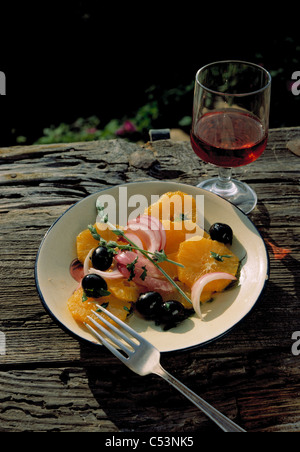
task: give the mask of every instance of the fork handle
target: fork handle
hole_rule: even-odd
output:
[[[203,399],[196,394],[183,384],[170,374],[159,364],[153,371],[153,373],[161,377],[174,387],[180,392],[196,406],[207,416],[221,428],[225,432],[247,432],[224,415],[217,410]]]

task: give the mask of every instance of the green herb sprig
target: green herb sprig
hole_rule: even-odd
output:
[[[232,255],[221,255],[212,251],[210,252],[212,257],[216,260],[220,262],[224,262],[224,258],[232,258]]]

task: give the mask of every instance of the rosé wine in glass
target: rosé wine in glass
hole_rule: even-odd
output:
[[[193,121],[191,133],[191,144],[194,151],[202,161],[216,165],[219,169],[219,177],[203,181],[198,186],[216,193],[232,202],[247,214],[255,207],[257,200],[256,194],[247,184],[231,179],[231,168],[247,165],[258,159],[264,151],[267,145],[271,78],[266,70],[254,64],[237,61],[225,61],[211,64],[199,70],[196,76],[194,99]]]

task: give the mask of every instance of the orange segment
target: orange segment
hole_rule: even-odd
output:
[[[87,323],[92,324],[87,317],[89,316],[94,317],[97,321],[98,319],[93,313],[96,309],[95,301],[99,304],[108,303],[107,310],[116,316],[123,321],[125,321],[128,314],[128,312],[131,308],[131,303],[123,300],[120,300],[110,294],[108,297],[102,297],[101,299],[95,300],[89,297],[86,301],[82,302],[83,289],[79,288],[71,296],[68,301],[68,307],[74,319],[80,323]],[[111,323],[117,325],[104,314],[99,313],[104,317]]]
[[[111,293],[111,294],[120,300],[136,302],[139,296],[140,292],[140,290],[136,284],[132,281],[128,281],[128,280],[124,278],[125,279],[107,280],[108,289]]]
[[[77,236],[76,244],[77,252],[77,256],[80,262],[83,263],[87,255],[92,248],[97,248],[95,247],[99,246],[99,241],[93,238],[89,229],[87,229],[83,231]]]
[[[175,192],[168,192],[161,196],[160,199],[145,210],[145,215],[152,215],[157,218],[161,220],[179,221],[186,220],[197,221],[197,209],[196,200],[192,196],[182,192],[179,191]]]
[[[89,229],[86,229],[79,234],[78,235],[76,240],[77,256],[80,262],[83,263],[87,255],[92,248],[95,248],[100,245],[98,240],[94,239]],[[102,238],[107,241],[118,241],[118,237],[104,224],[98,223],[94,225],[96,227],[97,231]]]
[[[163,225],[166,233],[166,242],[165,251],[167,255],[178,252],[179,246],[182,242],[190,238],[195,235],[200,236],[209,237],[209,235],[195,223],[190,220],[182,221],[178,221],[174,222],[169,220],[162,220]]]
[[[172,263],[165,261],[158,264],[173,280],[177,280],[178,278],[178,266]],[[175,262],[177,262],[177,253],[170,253],[167,255],[168,259],[169,259]]]
[[[112,231],[109,228],[107,224],[101,223],[96,223],[95,226],[99,234],[104,240],[109,241],[116,241],[118,240],[118,236]],[[116,228],[118,228],[122,229],[117,224]]]
[[[164,301],[175,300],[180,302],[187,309],[191,309],[193,308],[192,304],[187,301],[186,298],[181,295],[179,291],[175,288],[174,287],[174,291],[164,296]],[[179,281],[176,281],[176,283],[181,289],[188,297],[190,300],[191,296],[191,289],[187,286]]]
[[[178,262],[185,266],[182,268],[178,267],[178,274],[180,281],[181,281],[191,288],[198,278],[207,273],[218,272],[225,272],[235,276],[239,266],[239,259],[234,253],[223,244],[210,239],[196,236],[180,244],[179,250],[177,256]],[[210,283],[205,286],[205,292],[221,292],[229,285],[230,281],[226,280],[218,280]],[[212,256],[212,252],[220,256],[232,256],[228,258],[224,257],[222,263]]]

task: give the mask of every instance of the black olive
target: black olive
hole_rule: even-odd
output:
[[[98,246],[94,251],[92,255],[92,264],[94,268],[102,271],[106,271],[107,270],[111,267],[113,260],[112,254],[108,252],[107,248],[102,246]]]
[[[163,304],[163,300],[161,295],[159,293],[155,292],[148,292],[140,295],[136,303],[136,308],[139,313],[150,319],[152,319],[156,318],[162,304]]]
[[[98,298],[99,298],[103,295],[103,291],[107,291],[107,284],[105,280],[100,276],[95,274],[89,274],[84,277],[82,281],[82,287],[87,297]]]
[[[215,240],[225,244],[232,244],[233,236],[233,232],[230,226],[226,224],[222,223],[215,223],[210,227],[209,232],[210,236],[212,240]]]
[[[169,325],[173,325],[182,321],[187,318],[184,306],[179,302],[175,300],[170,300],[163,303],[160,308],[157,320],[161,323]]]

